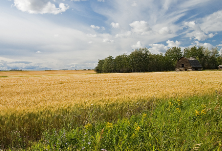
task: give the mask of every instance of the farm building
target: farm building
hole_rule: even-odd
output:
[[[222,65],[219,65],[218,68],[220,70],[222,70]]]
[[[177,63],[176,68],[175,70],[178,71],[191,71],[200,70],[198,71],[202,70],[202,67],[198,60],[195,60],[197,59],[190,57],[192,58],[187,58],[183,57],[179,59]]]

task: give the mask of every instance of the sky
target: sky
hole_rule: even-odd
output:
[[[103,59],[109,56],[115,57],[124,54],[129,54],[137,48],[148,48],[150,52],[156,54],[165,53],[167,49],[175,46],[183,49],[187,47],[198,46],[203,46],[209,49],[217,47],[219,52],[222,53],[222,0],[0,0],[0,70],[20,69],[21,70],[50,70],[67,69],[71,70],[80,69],[93,69],[97,64],[99,59]]]

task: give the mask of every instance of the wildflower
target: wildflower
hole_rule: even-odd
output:
[[[200,115],[199,112],[200,111],[195,110],[195,112],[196,116]]]
[[[132,138],[134,139],[135,138],[135,134],[133,133],[131,137]]]
[[[180,105],[181,106],[182,105],[182,101],[178,99],[177,101],[179,106]]]
[[[144,119],[147,115],[148,114],[143,114],[142,116]]]
[[[92,128],[92,124],[88,123],[88,124],[84,126],[87,130]]]
[[[140,129],[139,125],[135,130],[135,131],[139,131]]]
[[[175,109],[179,112],[180,112],[180,109],[178,108]]]
[[[206,114],[206,112],[204,108],[201,112],[201,114]]]
[[[170,101],[169,103],[170,107],[172,104]]]
[[[113,128],[113,124],[108,122],[107,121],[106,127],[109,128]]]

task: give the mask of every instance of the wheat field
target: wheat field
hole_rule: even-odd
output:
[[[0,72],[0,113],[3,114],[7,112],[18,112],[29,111],[34,112],[39,109],[46,108],[54,108],[64,106],[71,106],[83,103],[87,104],[100,103],[104,102],[100,100],[105,100],[114,101],[118,99],[124,100],[124,98],[132,99],[143,98],[161,98],[180,97],[193,95],[210,93],[216,90],[220,90],[222,86],[222,72],[218,71],[185,72],[164,72],[142,73],[128,73],[98,74],[94,74],[94,71],[84,71],[80,72],[74,71],[46,71],[38,72]]]
[[[57,130],[64,128],[68,130],[91,123],[106,121],[114,122],[122,118],[129,118],[133,115],[155,108],[155,102],[178,98],[207,95],[214,95],[215,93],[221,93],[222,81],[222,71],[207,71],[185,72],[161,72],[139,73],[123,73],[97,74],[93,71],[24,71],[2,72],[1,70],[0,75],[0,137],[0,149],[9,148],[25,148],[29,146],[34,142],[42,139],[42,136],[45,131],[56,129]]]

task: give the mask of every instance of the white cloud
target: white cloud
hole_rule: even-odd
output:
[[[35,52],[38,54],[39,54],[42,52],[40,51]]]
[[[105,0],[96,0],[100,2],[105,2]]]
[[[165,51],[169,48],[168,47],[162,44],[151,44],[148,46],[152,47],[148,49],[153,53],[160,53],[167,52]]]
[[[222,10],[218,10],[220,11],[215,12],[212,14],[208,15],[208,16],[201,19],[201,25],[200,25],[202,29],[206,32],[213,32],[222,31]]]
[[[151,30],[151,29],[146,21],[134,21],[133,23],[129,24],[132,28],[132,32],[134,32],[140,34],[144,34],[149,31]]]
[[[165,42],[169,45],[167,46],[171,48],[172,47],[179,47],[181,43],[182,42],[176,41],[175,42],[173,41],[168,40],[168,41]]]
[[[100,30],[98,29],[105,30],[105,27],[101,27],[93,25],[89,26],[93,29]]]
[[[222,55],[222,47],[219,52],[220,55]]]
[[[196,25],[194,21],[190,21],[192,22],[185,22],[185,25],[190,27],[191,28],[195,28],[195,24]]]
[[[139,40],[136,44],[131,46],[132,49],[142,48],[142,45],[140,41]]]
[[[94,29],[100,29],[100,27],[99,26],[91,25],[90,27]]]
[[[165,46],[164,44],[149,44],[149,46],[152,47],[148,49],[153,53],[165,53],[169,48],[174,47],[179,47],[181,43],[182,42],[176,41],[175,42],[173,41],[168,40],[168,41],[165,42],[169,45]]]
[[[202,46],[209,49],[210,51],[213,47],[213,45],[209,43],[200,43],[199,41],[195,41],[196,45],[198,46]]]
[[[115,40],[103,39],[103,42],[106,43],[113,43],[114,41]]]
[[[209,38],[215,37],[214,36],[214,34],[212,33],[208,34],[203,30],[201,29],[200,25],[197,24],[193,21],[189,22],[185,22],[185,24],[184,22],[185,26],[189,27],[189,30],[187,34],[186,35],[186,36],[191,38],[191,39],[193,38],[198,40],[199,41],[203,41]]]
[[[170,34],[173,32],[167,27],[164,27],[160,29],[159,32],[159,33],[163,35]]]
[[[119,23],[116,23],[112,22],[111,25],[113,28],[119,28]]]
[[[19,10],[24,11],[22,12],[27,12],[31,14],[47,14],[45,13],[58,14],[64,12],[68,9],[69,9],[69,6],[67,4],[61,3],[59,4],[59,8],[56,8],[55,4],[52,4],[51,2],[44,0],[14,0],[14,6]]]
[[[87,34],[87,36],[93,38],[97,37],[97,35],[95,34]]]
[[[135,6],[133,7],[137,6],[137,3],[134,1],[131,6]]]
[[[124,38],[128,37],[133,33],[130,31],[126,31],[128,32],[117,34],[116,33],[115,38]]]

